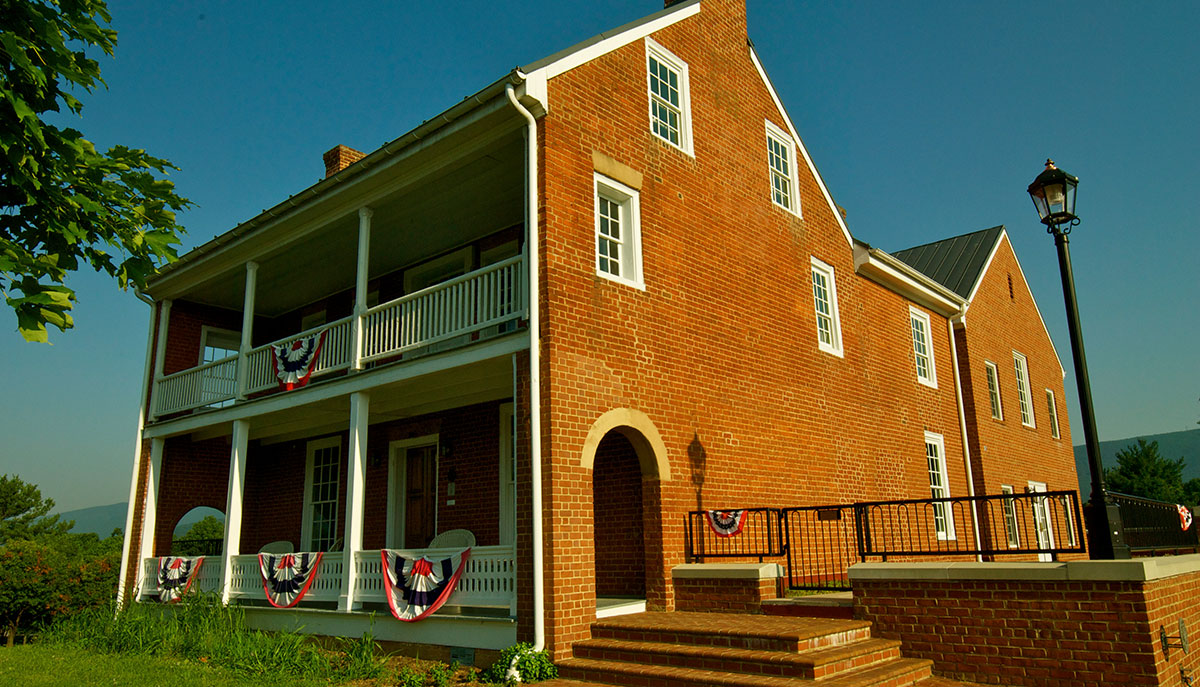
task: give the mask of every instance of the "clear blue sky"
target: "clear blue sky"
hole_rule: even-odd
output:
[[[1005,223],[1068,372],[1066,383],[1076,440],[1082,441],[1054,248],[1024,191],[1049,156],[1081,179],[1078,210],[1083,220],[1071,242],[1101,439],[1192,429],[1200,416],[1198,170],[1200,151],[1200,49],[1193,33],[1200,24],[1200,3],[1114,3],[789,2],[749,0],[750,37],[854,235],[887,251]],[[586,2],[176,2],[112,0],[113,25],[120,33],[116,58],[101,60],[109,89],[85,98],[84,119],[74,124],[101,147],[119,143],[143,148],[180,166],[173,180],[199,206],[183,216],[191,248],[313,183],[324,173],[320,154],[340,142],[369,152],[520,65],[662,8],[659,0],[593,0]],[[149,308],[90,273],[71,280],[81,296],[73,332],[52,335],[53,347],[22,342],[10,314],[0,311],[0,473],[18,473],[68,510],[127,499]]]

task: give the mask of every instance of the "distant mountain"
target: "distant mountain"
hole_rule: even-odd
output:
[[[1136,444],[1138,438],[1144,439],[1148,442],[1157,441],[1160,455],[1165,458],[1173,460],[1183,457],[1186,461],[1182,476],[1185,482],[1193,478],[1200,478],[1200,429],[1161,434],[1137,436],[1126,439],[1100,442],[1101,456],[1105,468],[1111,469],[1117,465],[1116,453],[1132,444]],[[1075,459],[1080,486],[1081,499],[1085,501],[1090,498],[1091,488],[1091,480],[1085,445],[1074,446]]]
[[[92,532],[105,539],[116,529],[124,529],[127,510],[127,501],[109,505],[86,508],[60,513],[61,520],[75,520],[75,526],[71,531],[75,533],[85,533]]]
[[[91,507],[60,513],[62,520],[75,520],[75,526],[71,531],[75,533],[95,533],[102,538],[108,537],[114,529],[124,529],[127,511],[127,501],[105,506]],[[218,511],[208,508],[198,508],[192,510],[181,519],[176,528],[176,535],[181,534],[206,515],[212,514],[223,520],[223,515]]]

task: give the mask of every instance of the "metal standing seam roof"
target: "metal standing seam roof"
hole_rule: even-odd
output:
[[[987,263],[988,259],[1005,228],[1002,225],[894,252],[891,254],[964,298],[969,298]]]

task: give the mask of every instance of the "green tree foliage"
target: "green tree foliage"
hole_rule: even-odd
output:
[[[1140,437],[1136,442],[1117,452],[1117,467],[1105,469],[1105,480],[1109,490],[1172,503],[1181,503],[1195,508],[1200,500],[1200,479],[1192,479],[1185,483],[1181,477],[1186,464],[1183,458],[1172,460],[1160,455],[1157,441],[1148,442]]]
[[[142,150],[116,145],[103,154],[77,130],[46,123],[46,116],[66,110],[80,116],[83,103],[73,95],[103,85],[98,62],[88,57],[87,50],[113,55],[117,39],[116,31],[106,26],[112,21],[104,0],[0,0],[3,30],[0,34],[0,292],[16,314],[19,330],[26,340],[48,342],[47,324],[64,331],[74,325],[69,313],[77,297],[65,284],[68,274],[87,264],[114,277],[122,288],[140,288],[159,265],[174,260],[183,228],[176,223],[175,213],[191,203],[175,193],[173,183],[161,177],[175,166]]]
[[[224,522],[210,514],[192,525],[192,527],[173,544],[173,553],[185,556],[204,555],[210,546],[211,541],[224,539]]]
[[[12,540],[0,550],[0,619],[5,631],[7,646],[11,647],[18,628],[41,625],[66,610],[63,568],[66,568],[66,557],[51,547],[38,542],[19,540]]]
[[[58,515],[49,514],[55,505],[53,499],[43,498],[37,486],[24,482],[18,476],[0,475],[0,546],[4,546],[8,541],[13,539],[30,540],[42,537],[66,535],[73,525],[73,521],[61,521]]]

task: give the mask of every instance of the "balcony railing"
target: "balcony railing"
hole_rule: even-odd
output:
[[[452,606],[507,608],[510,614],[516,614],[516,563],[514,546],[474,546],[456,589],[446,603]],[[341,594],[344,569],[344,554],[330,551],[323,556],[315,580],[301,603],[336,602]],[[364,550],[356,554],[357,577],[355,598],[359,602],[387,603],[382,578],[382,559],[380,550]],[[230,598],[266,602],[257,554],[233,556]],[[195,591],[212,593],[219,590],[223,571],[221,556],[205,557],[193,587]],[[151,599],[157,596],[157,558],[146,558],[143,562],[140,599]],[[427,557],[435,561],[456,554],[460,549],[416,549],[400,551],[407,557]]]
[[[447,347],[467,342],[470,336],[526,316],[527,308],[523,257],[517,256],[368,309],[363,318],[363,346],[359,356],[362,363],[380,362],[399,355],[438,344]],[[156,379],[154,391],[154,417],[225,404],[238,397],[237,387],[239,356],[235,355]],[[252,349],[246,355],[246,395],[278,388],[270,347],[293,342],[322,330],[327,332],[312,373],[313,378],[348,369],[354,360],[353,315]]]

